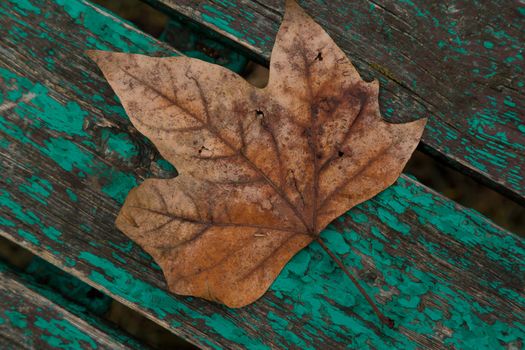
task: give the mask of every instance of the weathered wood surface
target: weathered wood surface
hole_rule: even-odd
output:
[[[10,349],[36,349],[40,350],[53,349],[146,349],[146,347],[131,339],[120,331],[94,316],[88,314],[85,309],[66,300],[51,290],[44,289],[33,281],[30,276],[21,277],[21,275],[0,262],[0,348],[5,350]]]
[[[366,80],[378,78],[381,84],[380,102],[383,114],[393,120],[407,120],[430,117],[423,139],[424,149],[525,204],[525,63],[523,56],[525,41],[525,6],[520,1],[466,1],[458,0],[445,2],[420,0],[406,1],[391,0],[378,2],[370,0],[344,1],[304,0],[299,2],[314,19],[322,25],[349,56]],[[202,0],[146,0],[174,14],[182,14],[238,43],[262,61],[268,61],[284,8],[284,0],[257,1],[253,0]]]
[[[377,295],[381,309],[399,325],[393,330],[381,327],[369,306],[343,274],[316,243],[295,256],[261,300],[243,309],[230,309],[202,300],[168,294],[160,270],[150,257],[114,227],[114,219],[128,191],[149,176],[170,175],[150,144],[134,130],[115,96],[93,63],[82,54],[85,49],[102,49],[161,55],[177,54],[153,39],[79,0],[13,0],[0,2],[0,171],[0,234],[25,246],[40,256],[142,313],[173,332],[204,348],[405,348],[478,348],[521,347],[525,338],[524,294],[525,246],[524,241],[494,225],[477,213],[460,207],[405,176],[382,194],[352,210],[321,235],[327,244],[359,276],[368,292]]]

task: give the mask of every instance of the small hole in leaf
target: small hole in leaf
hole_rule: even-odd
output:
[[[338,151],[338,155],[339,157],[343,157],[344,156],[344,152],[340,151]]]
[[[258,117],[259,119],[264,117],[264,112],[262,110],[258,109],[254,112],[256,112],[257,119]]]
[[[322,52],[318,52],[317,56],[316,56],[315,60],[322,61],[323,59]]]

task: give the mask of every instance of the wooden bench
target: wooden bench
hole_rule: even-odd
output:
[[[0,234],[202,348],[459,348],[520,348],[525,340],[525,241],[490,222],[480,214],[459,205],[403,174],[397,183],[373,199],[347,212],[321,235],[328,245],[359,277],[368,293],[376,295],[381,309],[399,325],[393,330],[380,326],[371,309],[351,283],[341,283],[343,274],[317,244],[313,244],[295,256],[262,299],[243,309],[230,309],[210,302],[168,293],[161,271],[151,257],[114,227],[115,217],[128,191],[148,177],[169,177],[176,174],[158,154],[152,145],[132,127],[117,98],[94,64],[83,54],[87,48],[167,56],[178,55],[177,50],[83,0],[8,0],[0,3]],[[382,84],[381,106],[386,117],[401,121],[430,115],[423,148],[521,201],[525,192],[523,148],[525,144],[523,90],[523,8],[493,1],[478,5],[420,6],[412,2],[377,4],[371,1],[340,5],[303,1],[305,8],[324,26],[349,55],[365,78],[379,77]],[[279,0],[264,6],[254,1],[149,1],[177,18],[191,19],[196,24],[215,31],[249,57],[266,63],[283,9]],[[1,278],[15,281],[5,289],[29,296],[36,306],[45,302],[10,273]],[[79,321],[75,326],[89,335],[89,326]],[[468,43],[461,38],[467,32],[473,35]],[[3,313],[7,307],[6,297],[2,302]]]

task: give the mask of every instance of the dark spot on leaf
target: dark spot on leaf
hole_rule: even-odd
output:
[[[344,152],[340,151],[338,151],[338,155],[339,157],[343,157],[344,156]]]
[[[315,59],[315,60],[322,61],[323,59],[322,52],[319,51]]]
[[[256,117],[260,119],[264,117],[264,112],[262,110],[258,109],[254,112],[256,112]]]

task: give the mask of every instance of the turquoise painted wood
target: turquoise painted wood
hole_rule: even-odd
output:
[[[467,1],[457,0],[445,2],[420,0],[388,0],[379,2],[370,0],[303,0],[299,2],[313,18],[324,27],[351,59],[366,80],[379,79],[381,84],[380,103],[383,115],[390,120],[402,121],[430,117],[422,142],[424,150],[525,204],[525,62],[523,56],[525,37],[525,5],[518,1],[489,0],[485,1]],[[219,34],[260,62],[268,62],[276,33],[284,10],[284,0],[257,1],[253,0],[145,0],[175,16],[184,16]]]
[[[323,232],[322,237],[362,281],[367,292],[376,295],[381,309],[399,325],[393,330],[381,327],[368,304],[318,245],[313,244],[296,255],[262,299],[245,308],[231,309],[198,299],[173,295],[167,292],[161,272],[152,259],[114,227],[114,219],[128,191],[147,177],[174,176],[174,171],[158,155],[150,143],[133,129],[118,100],[94,65],[82,52],[92,48],[159,55],[177,55],[175,51],[82,0],[8,0],[0,3],[0,171],[0,235],[26,247],[43,258],[145,315],[174,333],[203,348],[263,349],[276,348],[352,348],[403,349],[452,347],[466,349],[519,348],[525,339],[525,242],[472,211],[461,207],[405,176],[394,185],[373,199],[353,209]]]
[[[50,349],[146,349],[146,348],[117,329],[111,326],[92,314],[84,307],[67,300],[52,290],[38,284],[33,277],[15,270],[0,261],[0,348],[5,350],[32,349],[44,350]]]

